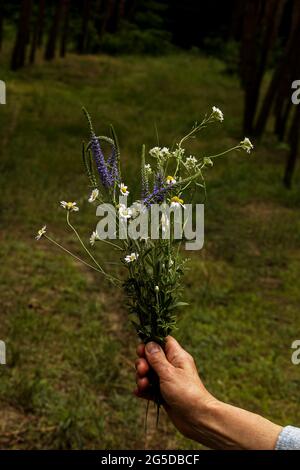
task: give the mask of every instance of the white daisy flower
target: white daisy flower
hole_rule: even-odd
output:
[[[211,114],[212,118],[213,118],[218,121],[222,122],[224,120],[224,116],[222,111],[218,108],[214,106],[212,108],[212,116]]]
[[[96,188],[97,189],[93,189],[91,194],[88,200],[88,202],[92,203],[93,202],[96,200],[99,194],[99,190]]]
[[[167,176],[166,181],[167,184],[170,185],[174,184],[176,183],[176,179],[172,176]]]
[[[90,237],[90,244],[93,246],[94,245],[96,240],[100,240],[99,239],[98,235],[96,231],[93,231]]]
[[[40,240],[42,237],[46,232],[46,225],[42,227],[38,232],[35,238],[36,240]]]
[[[183,199],[180,198],[176,196],[175,196],[171,198],[171,207],[178,207],[180,206],[184,208],[184,203]]]
[[[126,256],[124,259],[126,263],[130,263],[136,261],[138,259],[139,255],[140,254],[136,253],[132,252],[131,254]]]
[[[126,207],[124,204],[120,204],[119,209],[119,217],[124,219],[128,219],[132,217],[132,212],[131,208]]]
[[[159,287],[157,284],[155,287],[155,292],[159,292]]]
[[[144,168],[146,175],[150,175],[152,173],[152,169],[150,164],[145,164]]]
[[[79,207],[78,207],[76,202],[72,202],[60,201],[60,205],[65,209],[69,211],[79,211]]]
[[[128,187],[122,183],[119,186],[121,194],[124,196],[128,196],[129,194]]]
[[[188,170],[191,170],[195,168],[198,162],[198,161],[194,156],[191,156],[187,157],[185,161],[185,165]]]
[[[240,142],[241,147],[248,153],[252,152],[251,151],[254,147],[249,138],[245,137],[243,141]]]

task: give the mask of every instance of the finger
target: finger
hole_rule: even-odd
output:
[[[142,343],[140,343],[137,347],[136,352],[139,357],[145,357],[145,345]]]
[[[167,359],[163,350],[157,343],[151,341],[151,342],[147,343],[145,347],[146,358],[150,366],[151,366],[161,379],[168,379],[172,366]]]
[[[136,370],[139,376],[141,377],[146,376],[150,369],[149,365],[146,360],[147,359],[140,358],[136,360],[135,364]]]
[[[181,346],[176,339],[171,336],[166,337],[165,348],[165,353],[168,360],[174,367],[178,367],[181,368],[185,366],[189,363],[188,360],[190,357],[189,353],[186,352]]]
[[[136,383],[138,388],[141,392],[145,391],[150,388],[150,383],[148,378],[146,377],[142,377],[141,379],[138,375],[136,378]]]

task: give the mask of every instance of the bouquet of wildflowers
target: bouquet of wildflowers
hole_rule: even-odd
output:
[[[187,249],[200,249],[203,244],[203,205],[192,205],[193,194],[206,193],[204,172],[213,165],[214,159],[234,150],[244,150],[249,153],[254,148],[247,137],[236,146],[215,155],[200,157],[186,154],[185,143],[208,125],[223,120],[223,112],[214,106],[211,113],[205,116],[201,123],[196,123],[189,133],[180,140],[172,150],[167,147],[153,147],[150,151],[146,162],[146,148],[142,146],[140,174],[140,196],[138,200],[131,200],[131,192],[122,173],[119,142],[112,126],[110,136],[96,136],[89,114],[84,110],[90,128],[90,141],[82,146],[82,157],[90,188],[89,202],[97,205],[96,215],[101,218],[90,235],[89,243],[84,241],[73,224],[73,216],[79,209],[76,202],[61,201],[60,205],[66,212],[66,224],[72,229],[82,248],[85,258],[79,258],[47,234],[45,225],[38,233],[36,239],[45,238],[116,285],[123,287],[128,301],[129,317],[143,343],[154,340],[163,346],[165,338],[176,326],[176,313],[179,307],[186,305],[181,300],[182,291],[181,278],[184,272],[186,261],[180,254],[181,243],[185,240]],[[106,270],[95,254],[96,244],[106,244],[118,253],[125,272],[122,280]],[[105,157],[103,144],[111,149],[109,155]],[[192,229],[196,223],[196,231]]]

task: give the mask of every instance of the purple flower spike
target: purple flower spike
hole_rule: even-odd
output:
[[[163,202],[166,195],[171,189],[171,185],[169,186],[165,186],[163,180],[163,176],[161,173],[157,173],[155,181],[153,191],[150,195],[145,198],[143,202],[148,207],[152,204],[160,204]]]
[[[114,145],[112,148],[112,151],[107,161],[107,166],[112,182],[113,186],[115,183],[119,183],[120,178],[119,177],[118,165],[117,160],[117,155],[116,148]]]
[[[111,175],[108,170],[102,150],[98,139],[94,133],[92,131],[91,138],[91,149],[100,178],[103,185],[106,188],[113,186],[113,180]]]

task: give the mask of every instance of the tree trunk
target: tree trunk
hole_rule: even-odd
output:
[[[252,135],[255,116],[259,99],[261,84],[267,64],[270,51],[274,45],[276,39],[286,0],[268,0],[268,2],[264,2],[260,0],[249,0],[246,6],[244,25],[244,31],[241,51],[242,75],[242,81],[245,87],[244,132]]]
[[[78,45],[77,50],[79,54],[83,54],[87,51],[88,37],[88,31],[90,16],[90,6],[91,8],[90,0],[84,0],[83,7],[81,32],[78,39]]]
[[[299,148],[299,140],[300,134],[299,130],[300,126],[300,105],[297,104],[290,132],[290,141],[291,147],[290,152],[287,159],[283,183],[287,188],[291,188],[292,184],[292,180],[296,164]]]
[[[59,31],[61,20],[63,8],[64,0],[59,0],[57,3],[52,23],[49,33],[48,40],[44,56],[46,60],[51,60],[55,58],[56,48]]]
[[[29,40],[30,22],[32,7],[32,0],[22,0],[17,34],[15,44],[13,50],[11,61],[11,69],[16,70],[24,66],[26,57],[26,48]]]
[[[60,57],[65,57],[66,51],[66,47],[68,35],[69,19],[70,4],[70,0],[64,0],[63,17],[63,28],[60,46]]]
[[[295,2],[295,6],[292,18],[293,23],[292,25],[290,37],[288,41],[281,60],[274,72],[272,78],[260,109],[255,127],[255,134],[259,137],[263,134],[271,111],[274,99],[276,96],[283,80],[286,75],[290,77],[290,68],[294,61],[294,57],[298,57],[298,47],[300,39],[300,6],[299,2]]]
[[[37,37],[37,47],[39,48],[42,46],[44,30],[45,16],[45,0],[40,0],[40,8],[39,15],[40,17],[38,26]]]
[[[43,20],[45,5],[45,0],[39,0],[39,5],[38,14],[34,25],[34,29],[33,33],[29,60],[32,65],[35,61],[35,57],[36,51],[38,44],[38,40],[40,33],[40,25],[42,24]]]

